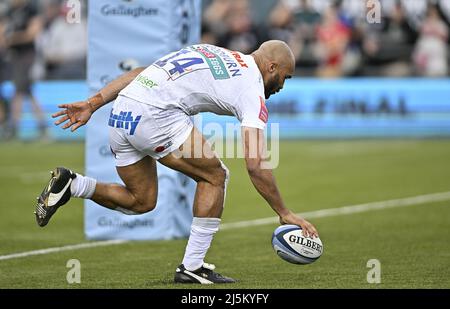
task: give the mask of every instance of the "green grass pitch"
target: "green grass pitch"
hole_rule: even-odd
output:
[[[324,245],[324,255],[313,264],[304,266],[293,265],[283,261],[273,251],[269,240],[276,224],[218,231],[205,261],[216,264],[218,271],[239,280],[237,284],[217,287],[230,289],[244,288],[450,288],[450,201],[442,201],[404,207],[313,219]],[[283,141],[280,146],[280,163],[276,171],[277,181],[288,207],[297,212],[301,212],[450,191],[450,140],[352,140],[348,141]],[[5,260],[0,260],[0,289],[12,288],[186,288],[172,283],[175,268],[180,263],[186,244],[184,240],[136,242]],[[37,227],[33,214],[35,199],[49,178],[49,171],[56,166],[63,165],[82,172],[84,164],[84,145],[80,143],[31,143],[9,142],[0,144],[0,186],[1,190],[0,225],[0,256],[28,251],[84,242],[82,200],[75,199],[58,211],[46,228]],[[224,160],[231,172],[223,223],[270,217],[275,215],[250,184],[242,159]],[[67,269],[66,264],[69,259],[78,259],[81,263],[81,284],[68,284],[66,280]],[[378,259],[381,264],[381,284],[367,284],[368,259]],[[200,286],[188,286],[192,288],[204,288]]]

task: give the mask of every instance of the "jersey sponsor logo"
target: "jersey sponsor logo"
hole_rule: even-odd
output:
[[[143,86],[150,89],[157,86],[159,85],[147,77],[142,75],[138,75],[136,78],[136,81]]]
[[[265,123],[267,123],[268,119],[268,111],[266,106],[265,105],[264,99],[260,96],[259,95],[260,102],[260,106],[259,119],[263,121]]]
[[[156,153],[159,153],[163,151],[171,146],[172,146],[173,143],[174,142],[170,141],[165,144],[161,146],[156,147],[154,150]]]
[[[134,135],[136,129],[142,116],[143,115],[138,115],[134,117],[132,116],[132,112],[125,111],[121,111],[119,114],[114,114],[112,109],[110,115],[110,116],[108,124],[109,126],[126,130],[130,130],[128,135]]]
[[[230,50],[211,45],[207,47],[217,55],[222,58],[226,65],[229,73],[231,74],[231,77],[241,76],[242,75],[241,70],[238,65],[237,60],[234,56],[230,56],[231,52]]]
[[[215,54],[211,52],[210,52],[204,48],[200,47],[195,47],[194,50],[200,53],[204,56],[208,58],[216,58],[216,54]]]
[[[240,54],[238,52],[234,51],[230,51],[230,52],[236,60],[241,67],[249,68],[248,67],[248,66],[242,58]]]
[[[232,77],[242,76],[241,67],[249,67],[242,60],[240,55],[235,56],[231,55],[231,51],[211,45],[205,45],[194,45],[180,50],[180,51],[172,53],[165,57],[156,61],[153,65],[165,71],[171,80],[175,80],[186,74],[199,70],[205,69],[209,69],[214,79],[217,80],[228,79]],[[192,52],[201,57],[192,57]],[[241,58],[241,62],[238,63],[237,57]]]
[[[216,54],[208,49],[204,46],[192,46],[193,50],[200,54],[204,59],[208,65],[213,76],[215,80],[225,79],[229,79],[230,77],[224,63],[220,57]]]

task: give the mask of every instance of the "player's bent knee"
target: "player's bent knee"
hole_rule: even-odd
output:
[[[147,205],[143,204],[145,205],[140,205],[137,207],[133,208],[133,212],[134,211],[139,214],[142,214],[147,213],[155,209],[155,206],[151,205]]]
[[[219,186],[225,189],[227,185],[229,178],[230,173],[228,168],[221,162],[220,161],[220,166],[217,167],[214,173],[214,179],[212,183],[213,185],[218,186]]]
[[[143,214],[151,211],[155,209],[156,207],[156,199],[150,199],[144,202],[134,204],[133,211],[134,211],[139,214]]]

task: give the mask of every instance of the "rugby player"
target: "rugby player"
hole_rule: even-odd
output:
[[[214,271],[215,265],[204,263],[204,257],[220,224],[229,172],[202,135],[194,126],[190,116],[202,112],[211,112],[221,115],[234,115],[240,122],[247,171],[256,189],[278,215],[282,224],[293,224],[302,227],[305,236],[315,237],[319,234],[313,225],[286,208],[278,189],[272,171],[263,167],[265,146],[264,131],[268,117],[265,100],[282,89],[285,81],[294,75],[295,59],[288,45],[281,41],[271,40],[264,43],[249,56],[212,45],[202,44],[190,46],[164,56],[148,67],[136,69],[119,77],[86,101],[59,105],[62,110],[53,115],[56,124],[74,131],[88,122],[92,114],[98,109],[114,100],[108,123],[111,150],[115,157],[117,172],[125,185],[100,182],[62,167],[56,168],[52,173],[52,178],[38,198],[35,215],[39,226],[45,226],[59,207],[67,203],[71,197],[90,199],[104,207],[130,215],[146,213],[155,208],[158,190],[156,160],[168,167],[188,175],[197,182],[193,211],[194,217],[182,264],[176,269],[174,281],[178,283],[231,283],[236,281]]]

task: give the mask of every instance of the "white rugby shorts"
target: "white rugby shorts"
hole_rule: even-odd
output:
[[[193,123],[189,115],[177,108],[171,109],[161,109],[156,106],[142,103],[124,96],[118,96],[113,106],[108,123],[109,129],[109,138],[110,146],[116,161],[116,166],[126,166],[135,163],[148,155],[157,160],[178,149],[188,138],[193,128]]]

